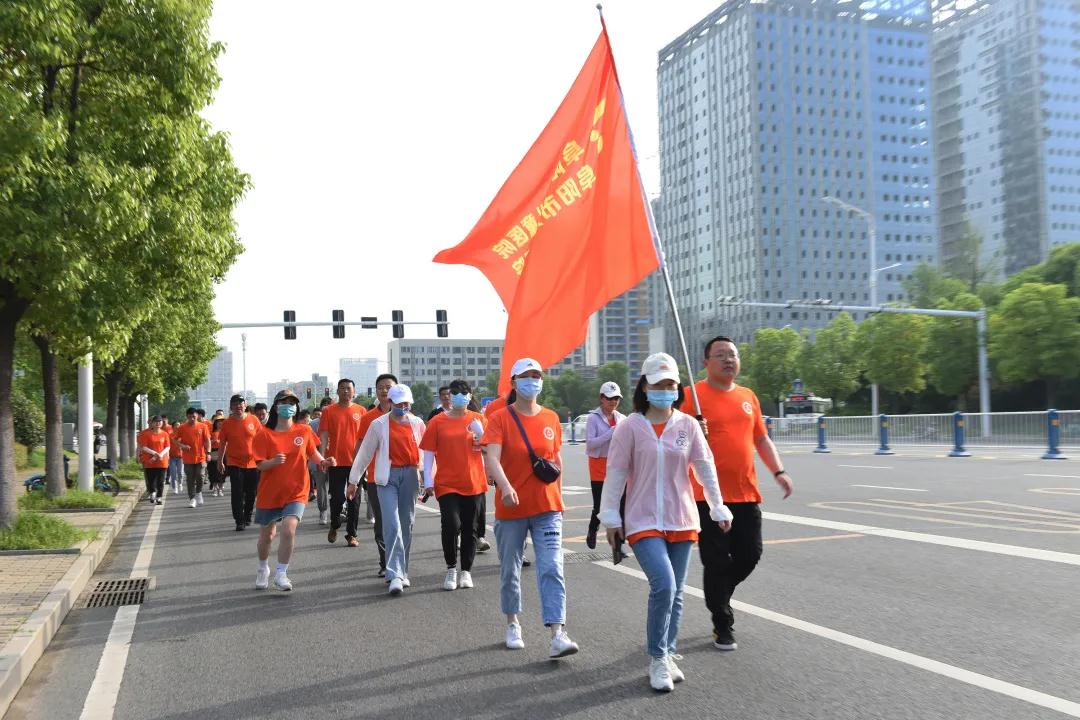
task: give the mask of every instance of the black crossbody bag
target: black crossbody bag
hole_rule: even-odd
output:
[[[556,481],[561,476],[561,468],[556,464],[546,459],[538,457],[534,451],[521,421],[513,407],[508,406],[507,409],[515,421],[529,453],[532,466],[533,473],[542,481],[549,484]]]

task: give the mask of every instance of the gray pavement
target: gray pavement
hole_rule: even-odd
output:
[[[254,532],[233,532],[226,496],[195,510],[175,500],[165,506],[150,571],[158,584],[139,611],[115,712],[115,718],[202,718],[587,717],[910,718],[1050,718],[1070,715],[746,612],[737,614],[738,652],[721,653],[711,648],[708,616],[701,598],[688,595],[680,648],[688,681],[666,696],[648,689],[643,644],[647,583],[603,564],[567,560],[569,631],[583,651],[558,663],[547,660],[547,632],[540,624],[532,572],[525,577],[524,652],[504,650],[495,550],[477,558],[474,589],[444,592],[437,514],[418,511],[410,591],[391,599],[374,573],[377,566],[369,525],[361,526],[361,548],[331,547],[310,508],[289,573],[297,588],[291,593],[254,591]],[[804,519],[799,523],[765,520],[766,549],[761,565],[735,595],[741,602],[1059,699],[1067,711],[1080,701],[1080,625],[1075,597],[1080,581],[1080,565],[820,528],[803,522],[835,521],[1080,555],[1080,472],[1071,463],[850,454],[841,451],[824,457],[796,451],[785,455],[797,492],[784,502],[769,479],[764,481],[765,512]],[[117,610],[73,610],[7,715],[11,718],[79,718]],[[589,505],[583,451],[566,447],[567,549],[587,553],[583,541]],[[153,509],[144,503],[115,544],[101,576],[129,574]],[[695,555],[687,583],[700,589],[702,572]]]

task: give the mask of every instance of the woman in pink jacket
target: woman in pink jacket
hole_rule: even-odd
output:
[[[702,485],[712,518],[725,532],[730,529],[731,513],[723,503],[711,451],[696,419],[677,410],[683,399],[676,361],[669,355],[660,352],[646,358],[633,397],[634,412],[614,429],[608,453],[607,474],[602,494],[599,518],[607,529],[607,539],[614,550],[627,540],[650,583],[645,646],[650,657],[649,684],[657,691],[668,692],[685,677],[675,663],[677,636],[683,608],[683,589],[691,550],[701,526],[688,472],[691,463]],[[619,505],[625,488],[625,511],[620,513]]]

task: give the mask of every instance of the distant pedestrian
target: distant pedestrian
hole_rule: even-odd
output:
[[[410,586],[409,566],[415,510],[419,487],[419,444],[425,430],[425,423],[411,413],[413,398],[410,388],[405,385],[395,385],[388,390],[388,399],[392,407],[389,415],[383,415],[370,424],[358,451],[348,478],[349,486],[347,498],[351,500],[357,493],[357,485],[370,462],[375,462],[375,480],[382,519],[382,537],[386,550],[386,573],[390,595],[400,595],[403,589]]]
[[[603,485],[600,518],[607,529],[608,544],[619,554],[623,540],[629,542],[650,583],[646,629],[646,651],[650,658],[649,675],[651,688],[665,693],[685,677],[675,662],[678,635],[683,609],[683,590],[692,546],[699,534],[699,517],[689,472],[692,465],[708,499],[706,511],[722,532],[730,530],[732,515],[723,504],[711,452],[697,420],[679,411],[683,398],[677,363],[669,354],[657,353],[646,358],[633,397],[634,412],[613,429],[607,459],[607,478]]]
[[[265,429],[255,416],[246,412],[246,399],[237,393],[230,400],[230,414],[222,424],[219,431],[221,442],[219,465],[219,472],[227,472],[230,481],[231,509],[236,531],[242,531],[250,525],[259,483],[259,474],[254,455],[254,439]]]
[[[155,415],[150,419],[148,428],[140,432],[137,437],[138,455],[144,469],[144,478],[150,504],[161,504],[164,493],[164,482],[170,459],[171,441],[168,434],[162,428],[162,421],[160,416]]]
[[[191,407],[187,409],[187,421],[177,428],[177,438],[181,449],[190,508],[203,505],[203,486],[206,479],[206,465],[211,446],[210,432],[206,424],[198,419],[197,408]]]
[[[178,494],[184,490],[184,466],[181,449],[177,433],[182,423],[178,421],[169,431],[170,439],[170,454],[167,475],[173,494]]]
[[[449,386],[441,386],[438,390],[439,403],[429,413],[425,421],[430,422],[433,418],[442,413],[450,411],[451,407],[450,397],[451,393]]]
[[[264,426],[267,424],[269,417],[269,411],[268,407],[265,403],[259,402],[252,407],[252,413]]]
[[[360,429],[366,410],[352,401],[355,396],[355,385],[351,379],[343,378],[338,382],[336,390],[338,401],[325,407],[320,418],[319,433],[323,448],[336,459],[334,466],[328,468],[319,503],[321,525],[330,524],[327,540],[335,543],[341,523],[341,511],[344,504],[346,514],[346,525],[345,540],[348,547],[358,546],[359,496],[346,500],[346,487],[353,462],[355,449],[361,438]],[[327,485],[329,489],[329,500],[327,500]]]
[[[208,461],[209,489],[212,496],[224,496],[224,488],[225,474],[221,471],[220,438],[220,428],[224,421],[221,417],[211,421],[211,451]]]
[[[284,389],[275,397],[266,428],[254,440],[254,452],[261,475],[256,503],[255,522],[261,527],[258,543],[259,566],[256,577],[256,589],[268,588],[270,575],[269,553],[279,522],[281,527],[274,584],[279,590],[288,591],[294,589],[287,573],[293,550],[296,531],[304,512],[308,490],[307,460],[311,458],[324,467],[333,463],[333,458],[324,458],[318,451],[319,440],[307,425],[295,423],[293,419],[299,411],[299,398],[290,390]]]
[[[599,395],[599,406],[589,413],[586,428],[586,450],[593,502],[593,507],[587,531],[586,544],[589,549],[595,549],[597,532],[600,524],[598,517],[601,495],[605,478],[609,444],[616,425],[627,417],[617,410],[622,398],[622,392],[617,383],[608,381],[601,385]]]

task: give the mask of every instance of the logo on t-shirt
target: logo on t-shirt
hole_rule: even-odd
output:
[[[296,436],[293,441],[294,445],[299,446],[303,445],[303,438],[299,436]]]
[[[752,405],[747,401],[742,402],[742,409],[746,414],[751,415],[753,411]]]
[[[544,437],[549,440],[553,440],[555,436],[554,429],[550,427],[544,427],[543,432]]]
[[[248,431],[252,431],[256,428],[255,427],[253,423],[249,423],[247,425],[246,423],[246,428]]]
[[[685,430],[681,430],[677,432],[676,441],[676,445],[679,447],[684,447],[688,445],[688,434]]]
[[[351,418],[355,421],[359,421],[361,419],[361,415],[358,413],[353,413]]]

